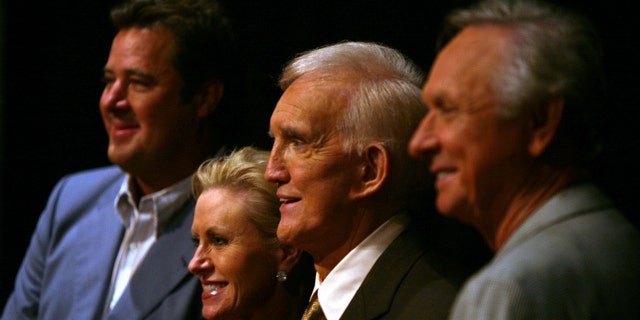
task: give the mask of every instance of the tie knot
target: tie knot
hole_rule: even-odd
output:
[[[321,307],[320,304],[317,294],[317,289],[313,294],[309,303],[302,317],[302,320],[326,320],[326,317],[325,317]]]

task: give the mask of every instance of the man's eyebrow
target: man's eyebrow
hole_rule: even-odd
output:
[[[128,76],[137,76],[150,79],[153,78],[153,75],[147,72],[141,71],[143,70],[131,69],[127,69],[124,73]],[[116,73],[113,69],[106,67],[103,68],[103,73]]]
[[[288,137],[299,137],[300,135],[294,128],[290,127],[281,127],[277,130],[275,131],[281,132],[283,136]],[[269,134],[269,136],[273,138],[274,136],[274,134],[272,130],[270,128],[267,133]]]
[[[143,71],[134,69],[129,69],[125,71],[125,74],[128,76],[139,76],[141,77],[150,79],[153,78],[153,75]]]
[[[447,94],[443,93],[437,93],[437,94],[431,97],[428,101],[424,101],[424,98],[423,100],[423,104],[429,109],[440,109],[446,106],[451,105],[451,103],[448,98]]]
[[[292,127],[284,127],[280,129],[282,130],[281,131],[285,137],[292,138],[300,138],[301,136],[299,132]]]

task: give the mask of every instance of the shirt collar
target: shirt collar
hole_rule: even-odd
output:
[[[178,210],[191,196],[191,183],[192,175],[166,188],[142,197],[138,206],[135,204],[132,191],[134,181],[132,176],[127,174],[120,187],[118,194],[115,199],[114,204],[116,211],[126,228],[128,228],[135,217],[141,213],[152,213],[157,221],[157,232],[159,233],[161,228]]]
[[[353,298],[355,294],[362,284],[366,276],[377,260],[393,241],[407,226],[409,222],[409,217],[405,214],[398,214],[388,220],[366,238],[345,256],[327,276],[321,283],[316,273],[316,281],[315,290],[322,288],[318,293],[318,297],[324,313],[328,319],[339,319],[342,315]]]

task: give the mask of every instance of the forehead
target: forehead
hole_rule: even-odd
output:
[[[497,74],[504,63],[511,44],[512,32],[509,28],[493,25],[474,25],[464,29],[447,44],[438,55],[431,70],[423,91],[423,96],[426,101],[445,95],[450,96],[461,96],[485,93],[492,90],[491,85],[491,79]]]
[[[331,129],[346,106],[348,101],[348,91],[344,89],[344,81],[333,79],[314,79],[300,78],[293,82],[285,91],[278,102],[274,110],[272,117],[272,126],[286,125],[297,123],[319,128]]]
[[[142,67],[146,69],[152,69],[169,66],[174,53],[175,43],[173,35],[168,30],[158,27],[150,28],[132,28],[120,30],[114,38],[111,49],[109,60],[113,61],[115,60]]]
[[[204,223],[213,221],[220,222],[226,222],[232,225],[239,224],[250,224],[245,212],[244,201],[237,201],[244,198],[245,192],[236,191],[229,188],[214,187],[203,191],[198,198],[196,205],[194,224],[199,223]]]

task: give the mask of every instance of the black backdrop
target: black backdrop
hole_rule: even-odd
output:
[[[0,308],[3,307],[38,217],[55,182],[67,173],[108,164],[106,153],[107,139],[98,113],[98,101],[102,87],[99,80],[114,33],[108,21],[108,9],[119,0],[99,1],[71,0],[67,1],[4,1],[0,10],[0,52],[2,76],[0,80],[0,179]],[[280,94],[275,84],[280,67],[296,53],[340,40],[361,40],[381,42],[400,49],[424,69],[428,69],[434,57],[434,42],[442,16],[451,8],[471,1],[365,0],[339,1],[330,0],[284,1],[254,0],[226,0],[242,45],[243,55],[249,72],[251,94],[247,114],[253,121],[253,130],[248,133],[257,146],[268,148],[270,142],[266,134],[269,115]],[[631,214],[637,215],[631,203],[640,187],[640,175],[634,150],[638,149],[635,127],[637,122],[638,60],[634,53],[639,41],[637,20],[631,7],[632,1],[599,2],[588,6],[581,1],[560,1],[593,18],[605,41],[606,59],[610,88],[610,95],[606,118],[609,123],[606,133],[612,143],[605,151],[597,176],[620,206]],[[629,216],[636,222],[638,216]]]

